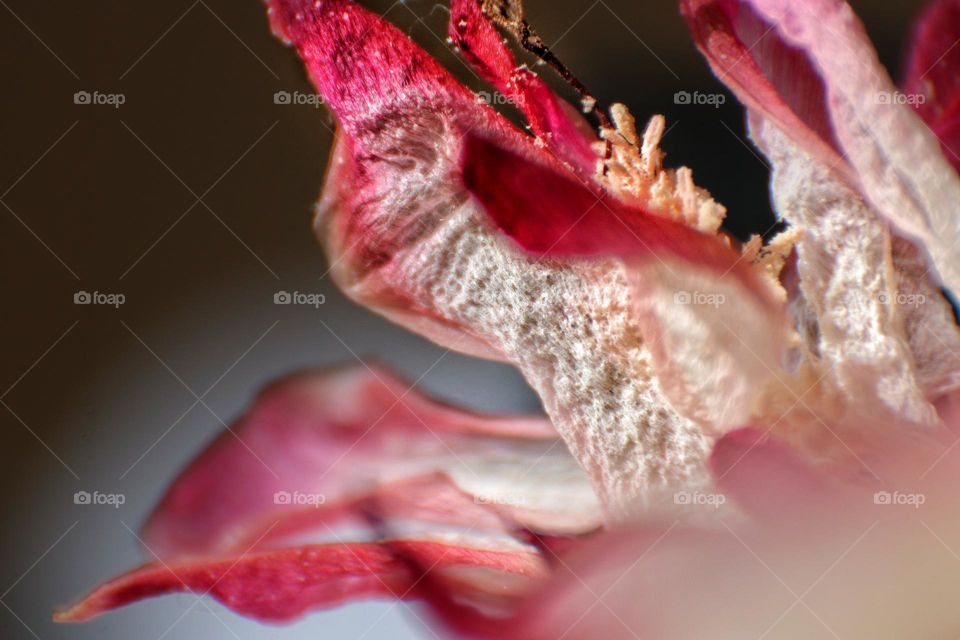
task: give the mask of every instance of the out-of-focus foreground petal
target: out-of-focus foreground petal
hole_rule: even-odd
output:
[[[960,588],[960,522],[955,505],[958,477],[957,454],[898,443],[871,465],[882,479],[849,483],[819,476],[783,447],[755,431],[752,435],[734,432],[718,444],[715,469],[728,497],[746,508],[747,517],[719,517],[714,528],[696,529],[675,521],[642,524],[598,537],[563,560],[566,573],[528,603],[515,626],[517,638],[640,638],[682,640],[713,638],[859,638],[884,639],[953,637],[960,625],[955,596]],[[714,509],[711,501],[702,501],[700,509]]]
[[[464,492],[512,512],[518,524],[546,532],[577,531],[597,525],[597,506],[588,483],[546,420],[532,417],[487,417],[444,406],[425,397],[387,371],[359,366],[330,372],[300,374],[282,380],[264,391],[246,414],[204,452],[177,479],[144,529],[145,542],[164,559],[172,555],[243,551],[281,514],[283,518],[321,516],[347,509],[386,482],[443,471]],[[323,496],[322,508],[295,502],[296,495]],[[290,504],[276,504],[279,497],[291,496]]]
[[[904,85],[904,92],[908,99],[939,139],[945,156],[960,171],[960,49],[956,46],[960,36],[960,0],[933,0],[918,20],[908,52]]]
[[[696,41],[717,75],[752,110],[770,120],[816,161],[831,169],[864,195],[867,201],[891,223],[923,244],[945,285],[960,292],[960,217],[956,214],[960,196],[960,179],[941,151],[939,141],[898,92],[879,61],[857,17],[844,0],[683,0],[680,4]]]
[[[458,574],[464,592],[494,590],[495,578],[483,572],[465,573],[456,567],[484,567],[493,572],[531,576],[544,570],[537,550],[516,537],[522,530],[561,535],[589,532],[600,524],[599,506],[587,480],[547,422],[536,418],[490,418],[459,411],[427,399],[385,371],[357,367],[332,372],[299,374],[276,383],[263,392],[249,412],[199,456],[174,483],[145,528],[142,541],[155,562],[105,585],[62,615],[60,620],[78,620],[138,598],[171,591],[209,592],[239,612],[266,619],[285,619],[316,607],[367,595],[401,595],[419,577],[390,556],[396,543],[407,553],[425,554],[424,568],[436,564]],[[525,586],[515,579],[503,591],[505,598]]]

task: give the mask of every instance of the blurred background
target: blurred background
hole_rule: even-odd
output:
[[[322,107],[274,103],[275,92],[311,92],[298,59],[270,35],[262,5],[256,0],[168,0],[161,2],[0,0],[0,54],[7,89],[0,110],[0,238],[3,356],[0,369],[0,637],[7,639],[318,638],[431,638],[433,634],[405,604],[371,603],[313,615],[289,627],[268,627],[242,619],[213,601],[182,594],[136,604],[82,626],[54,626],[50,611],[143,559],[134,533],[179,469],[239,413],[261,385],[290,370],[369,358],[385,362],[440,397],[480,409],[537,411],[538,402],[513,370],[444,351],[347,302],[333,287],[309,227],[334,124]],[[728,228],[739,237],[771,231],[766,166],[744,137],[741,109],[729,93],[721,106],[674,104],[679,91],[722,92],[693,46],[672,0],[527,0],[528,17],[547,43],[604,104],[624,101],[641,122],[654,112],[667,115],[667,164],[692,166],[697,181],[730,209]],[[468,81],[472,78],[445,43],[447,13],[443,2],[368,2]],[[895,78],[907,26],[921,2],[852,1]],[[323,293],[327,302],[318,308],[272,304],[277,291]],[[75,491],[124,494],[122,507],[73,504]],[[84,292],[103,304],[84,305]]]

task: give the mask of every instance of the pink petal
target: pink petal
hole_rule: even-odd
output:
[[[585,178],[593,177],[599,157],[590,144],[597,140],[585,120],[563,101],[533,72],[525,67],[518,67],[512,54],[492,23],[482,12],[479,0],[452,0],[450,10],[449,35],[478,73],[519,108],[527,118],[535,134],[561,159],[567,162]]]
[[[681,5],[696,41],[720,79],[727,83],[749,107],[774,123],[809,154],[863,193],[867,201],[903,232],[922,242],[945,284],[955,289],[960,285],[960,225],[956,225],[956,202],[960,201],[960,179],[941,153],[939,141],[908,105],[901,100],[855,15],[843,0],[684,0]]]
[[[511,595],[511,576],[529,579],[543,576],[543,567],[537,552],[412,540],[393,540],[382,543],[353,543],[311,545],[275,550],[256,551],[233,558],[201,559],[170,564],[151,563],[104,584],[82,600],[55,615],[58,622],[83,622],[107,611],[150,597],[185,591],[212,596],[236,612],[262,621],[281,622],[293,620],[308,611],[371,597],[409,598],[418,595],[414,588],[419,577],[410,569],[409,558],[416,558],[419,564],[446,578],[449,585],[456,583],[458,596],[479,601],[507,600]]]
[[[425,235],[432,223],[416,210],[392,211],[388,221],[384,216],[384,204],[401,188],[423,190],[422,199],[437,206],[453,205],[455,200],[431,186],[424,175],[411,183],[403,174],[440,161],[453,150],[461,131],[474,129],[522,140],[525,136],[462,85],[404,33],[379,16],[345,0],[266,0],[274,33],[297,48],[316,87],[337,118],[340,130],[330,163],[321,211],[344,203],[346,210],[342,216],[325,215],[317,221],[330,229],[325,240],[332,273],[349,296],[402,325],[427,336],[449,348],[480,357],[506,359],[500,348],[466,325],[450,320],[421,304],[409,293],[389,284],[389,267],[395,253]]]
[[[244,550],[270,528],[272,538],[300,533],[354,514],[356,504],[388,483],[414,477],[444,473],[465,490],[513,515],[521,525],[547,531],[569,531],[596,526],[598,514],[587,481],[579,472],[547,421],[535,417],[485,417],[447,407],[424,397],[386,371],[356,367],[333,372],[298,374],[274,384],[261,394],[249,412],[208,448],[177,479],[146,526],[144,536],[147,545],[163,559],[185,554],[236,553]],[[555,487],[539,472],[573,472]],[[277,494],[290,497],[286,504],[277,504]]]
[[[547,422],[539,418],[485,417],[450,408],[425,397],[386,372],[359,366],[336,371],[293,375],[265,389],[248,412],[184,471],[151,517],[143,535],[146,551],[158,561],[102,586],[59,617],[64,621],[79,620],[140,598],[175,591],[210,592],[233,610],[265,620],[285,620],[309,610],[371,595],[413,596],[409,589],[424,572],[435,570],[458,598],[486,606],[506,606],[528,586],[508,573],[528,578],[543,572],[539,550],[524,540],[525,530],[563,536],[591,531],[600,525],[599,505],[586,478]]]
[[[746,509],[754,513],[784,517],[794,513],[808,513],[812,503],[825,501],[828,496],[828,489],[822,477],[790,447],[756,428],[744,428],[727,434],[716,443],[710,459],[710,464],[718,488]]]
[[[946,158],[955,168],[960,169],[960,48],[956,45],[960,37],[960,0],[933,0],[918,20],[914,30],[912,43],[908,50],[904,87],[905,93],[910,96],[922,97],[923,101],[914,100],[913,105],[940,140]]]

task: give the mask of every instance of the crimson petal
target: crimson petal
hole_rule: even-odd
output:
[[[716,238],[693,230],[685,225],[627,205],[592,183],[580,181],[532,158],[525,158],[514,151],[476,135],[468,135],[462,157],[464,184],[482,204],[490,217],[505,233],[524,249],[540,255],[586,257],[618,255],[647,258],[667,254],[722,272],[729,269],[749,277],[744,265],[739,265],[738,255]]]
[[[409,559],[414,557],[422,565],[441,575],[447,573],[452,581],[463,571],[490,570],[486,581],[460,579],[458,592],[461,597],[488,600],[503,592],[502,582],[493,578],[497,574],[510,574],[526,578],[541,577],[543,568],[537,552],[482,548],[428,541],[392,540],[384,543],[341,543],[252,552],[236,558],[206,559],[171,564],[151,563],[117,578],[101,586],[75,605],[56,614],[57,622],[83,622],[101,613],[148,597],[177,592],[192,592],[212,596],[238,613],[264,621],[284,622],[293,620],[310,610],[376,596],[406,598],[417,596],[413,588],[419,576],[410,570]]]

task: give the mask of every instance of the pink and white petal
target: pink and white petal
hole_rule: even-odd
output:
[[[697,42],[718,74],[750,108],[774,123],[817,161],[833,168],[893,225],[923,244],[944,283],[953,290],[960,286],[960,225],[955,204],[960,200],[960,179],[940,151],[939,140],[904,101],[897,99],[896,89],[879,62],[858,18],[843,0],[806,0],[797,3],[780,0],[705,1],[687,0],[682,6]],[[831,147],[839,157],[831,160]],[[819,77],[821,88],[811,81]]]
[[[592,145],[597,139],[585,119],[569,105],[565,103],[530,69],[517,66],[515,59],[490,19],[484,14],[479,0],[451,0],[450,8],[449,36],[477,72],[523,112],[536,136],[544,142],[548,149],[586,179],[591,179],[596,171],[599,157]]]
[[[645,341],[652,354],[658,380],[674,406],[716,434],[747,420],[764,390],[783,373],[779,364],[787,339],[783,313],[759,278],[726,243],[666,218],[632,208],[594,188],[484,140],[470,136],[464,152],[464,181],[497,225],[521,247],[538,255],[567,257],[616,256],[627,260],[632,305]]]
[[[449,597],[484,611],[486,615],[511,613],[535,581],[544,577],[547,569],[539,548],[524,540],[511,517],[521,508],[515,501],[505,510],[491,499],[480,500],[460,490],[445,476],[439,473],[386,484],[351,507],[352,518],[335,520],[316,507],[313,513],[275,514],[268,528],[243,550],[218,549],[211,553],[182,553],[163,560],[148,546],[156,561],[109,581],[55,617],[61,622],[77,622],[147,597],[183,591],[212,595],[235,612],[265,621],[286,622],[314,610],[372,597],[416,598],[424,595],[413,587],[424,579],[443,583]]]
[[[960,38],[960,0],[932,0],[916,22],[911,44],[908,49],[904,85],[904,93],[912,99],[911,103],[940,140],[945,157],[956,169],[960,169],[960,49],[956,46]]]
[[[460,160],[465,135],[469,130],[565,172],[566,165],[492,110],[481,105],[399,31],[351,3],[272,0],[274,29],[296,43],[315,81],[342,124],[317,226],[338,283],[355,299],[421,330],[410,315],[424,315],[432,338],[438,326],[463,332],[474,353],[485,348],[518,365],[541,398],[554,426],[590,478],[610,514],[631,512],[635,501],[677,482],[700,482],[708,444],[700,427],[674,410],[657,385],[634,318],[625,304],[630,291],[618,262],[599,259],[589,264],[537,260],[514,249],[491,228],[478,204],[462,186]],[[451,344],[451,330],[440,337]]]
[[[378,543],[335,543],[252,551],[236,557],[200,558],[167,564],[151,563],[106,583],[75,604],[55,615],[57,622],[82,622],[108,611],[146,598],[178,592],[192,592],[203,596],[210,595],[237,613],[267,622],[290,622],[311,611],[369,598],[411,598],[417,595],[414,587],[420,577],[411,565],[411,558],[443,580],[458,598],[486,607],[513,608],[533,580],[544,576],[545,567],[536,550],[516,543],[493,545],[489,539],[473,539],[463,536],[458,541],[394,539]]]
[[[588,481],[545,420],[529,417],[485,417],[450,408],[425,397],[385,371],[358,366],[337,371],[299,374],[280,381],[262,392],[248,412],[194,461],[173,484],[145,528],[145,543],[164,560],[185,555],[238,553],[268,532],[271,545],[329,530],[340,521],[356,517],[358,502],[390,485],[414,478],[441,474],[466,493],[490,506],[483,509],[503,508],[518,525],[549,533],[573,533],[594,528],[599,524],[599,508]],[[438,508],[444,495],[435,493]]]
[[[425,199],[448,197],[431,189],[425,175],[420,183],[405,176],[444,149],[417,142],[414,135],[421,126],[433,131],[439,126],[451,145],[459,128],[478,128],[495,133],[521,135],[489,107],[478,103],[476,97],[403,33],[381,17],[350,1],[266,0],[274,34],[297,48],[316,86],[336,116],[340,130],[329,165],[321,212],[340,199],[352,203],[350,216],[343,220],[344,245],[328,249],[331,271],[348,295],[400,324],[436,340],[443,345],[471,355],[503,360],[504,354],[465,325],[443,317],[413,300],[409,293],[381,283],[369,272],[389,261],[391,252],[416,238],[430,225],[399,210],[387,220],[377,215],[380,201],[389,200],[398,182],[405,182],[406,190],[417,189]]]

